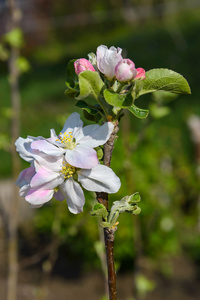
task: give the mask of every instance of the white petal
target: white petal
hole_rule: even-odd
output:
[[[37,140],[39,141],[35,141],[31,143],[31,149],[36,150],[38,150],[46,154],[50,155],[59,156],[64,153],[64,151],[63,149],[56,146],[46,140]]]
[[[86,126],[82,129],[83,135],[84,137],[82,138],[78,141],[77,142],[82,145],[86,145],[93,148],[97,147],[106,143],[110,136],[114,128],[114,126],[111,122],[107,122],[101,126],[97,125],[90,125]]]
[[[74,135],[75,131],[79,128],[82,128],[83,124],[82,120],[80,119],[80,115],[77,113],[75,112],[71,114],[66,121],[63,128],[61,132],[62,134],[66,132],[70,132],[71,131]]]
[[[78,171],[78,180],[86,190],[98,192],[114,193],[118,191],[121,185],[120,179],[119,179],[113,171],[109,168],[103,165],[99,165],[97,166],[96,166],[90,170],[83,170],[83,169]]]
[[[35,137],[29,136],[25,139],[20,137],[16,140],[15,145],[16,145],[16,149],[21,157],[22,158],[27,161],[30,162],[34,159],[34,156],[31,150],[30,146],[33,141],[39,140],[43,140],[45,138],[38,136],[40,137]]]
[[[67,202],[70,212],[75,214],[79,213],[83,211],[83,207],[85,202],[85,199],[84,194],[80,185],[71,178],[68,178],[64,183],[60,185],[60,189]]]
[[[37,172],[41,166],[42,167],[49,171],[53,171],[58,172],[62,169],[62,164],[64,157],[64,155],[58,156],[52,156],[39,152],[38,151],[37,156],[35,153],[35,158],[34,165]]]
[[[65,160],[71,165],[78,168],[90,169],[95,166],[99,164],[96,151],[92,148],[90,148],[84,145],[78,145],[72,150],[70,150],[66,149]]]
[[[53,138],[57,138],[57,137],[56,133],[54,129],[50,129],[50,137]]]

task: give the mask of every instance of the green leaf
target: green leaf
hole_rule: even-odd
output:
[[[94,107],[94,106],[92,107],[84,101],[83,100],[79,100],[76,104],[75,106],[82,109],[86,110],[89,114],[95,115],[98,114],[99,110],[99,109]]]
[[[138,108],[138,107],[133,104],[131,107],[128,107],[128,110],[138,118],[143,119],[147,117],[149,113],[149,110],[143,109]]]
[[[153,69],[147,72],[146,73],[146,77],[147,78],[142,81],[143,85],[137,96],[138,97],[144,94],[154,92],[160,90],[167,91],[172,93],[181,94],[190,94],[191,92],[189,85],[185,78],[181,75],[180,74],[168,69]]]
[[[70,60],[67,67],[66,83],[67,89],[65,91],[65,95],[76,94],[78,91],[79,93],[78,77],[76,73],[75,72],[74,63],[76,60],[75,58],[74,60]]]
[[[107,89],[105,90],[104,91],[104,97],[107,103],[113,106],[118,107],[124,108],[125,107],[131,106],[133,102],[133,98],[131,94],[131,93],[122,94],[116,93],[113,91]]]
[[[137,204],[141,199],[140,195],[138,192],[130,196],[126,196],[124,197],[119,201],[117,201],[113,202],[109,216],[108,221],[109,224],[110,222],[110,227],[116,224],[118,218],[120,213],[127,212],[134,214],[135,215],[139,214],[141,210],[137,205]]]
[[[87,70],[85,71],[80,73],[78,77],[79,77],[79,81],[80,93],[78,97],[75,98],[78,99],[83,99],[89,96],[90,95],[97,100],[102,91],[105,86],[103,81],[102,81],[98,72],[90,71],[91,70]]]
[[[95,203],[92,209],[91,214],[93,216],[98,216],[102,217],[106,222],[107,220],[108,212],[104,205],[100,203]]]
[[[97,123],[99,122],[102,117],[99,113],[95,115],[89,113],[85,110],[83,110],[83,114],[85,119],[89,121],[91,121]]]

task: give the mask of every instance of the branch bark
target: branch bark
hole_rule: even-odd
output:
[[[114,260],[114,233],[116,230],[116,228],[112,229],[104,228],[104,238],[105,244],[106,254],[108,273],[108,280],[109,296],[110,300],[116,300],[117,298],[116,276]],[[116,138],[117,133],[119,129],[118,122],[116,122],[115,125],[114,129],[109,139],[104,146],[104,165],[108,167],[110,167],[111,160],[114,147],[114,143]],[[108,211],[108,194],[106,193],[96,193],[97,195],[97,201],[105,206]]]

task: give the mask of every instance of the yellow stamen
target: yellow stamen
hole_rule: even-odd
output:
[[[64,179],[67,179],[71,177],[75,174],[76,170],[76,168],[72,166],[64,161],[63,160],[63,165],[61,170],[61,174],[65,175],[64,176]]]

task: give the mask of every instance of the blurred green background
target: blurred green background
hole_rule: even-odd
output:
[[[122,186],[118,193],[110,197],[110,202],[121,199],[125,195],[140,192],[142,199],[140,206],[142,210],[139,216],[124,214],[119,218],[119,227],[116,233],[115,248],[115,259],[119,274],[137,274],[136,287],[139,299],[165,299],[167,286],[170,299],[197,299],[200,292],[197,282],[200,272],[200,189],[198,169],[197,144],[193,142],[187,122],[191,115],[200,115],[199,95],[200,91],[200,5],[199,1],[169,0],[114,0],[87,0],[65,1],[40,0],[28,3],[19,0],[19,6],[23,13],[21,23],[25,41],[21,53],[29,62],[31,68],[20,76],[21,108],[21,135],[24,139],[27,135],[48,137],[50,128],[54,128],[58,134],[66,119],[73,111],[82,112],[74,107],[75,101],[64,96],[66,68],[70,59],[86,57],[89,52],[96,52],[96,48],[101,44],[123,48],[125,56],[134,61],[137,67],[143,67],[146,71],[155,68],[169,68],[181,74],[188,80],[192,91],[192,95],[173,97],[164,94],[146,95],[135,104],[151,111],[148,119],[140,120],[128,114],[121,120],[119,136],[115,145],[112,161],[112,168],[121,179]],[[102,270],[103,251],[101,247],[102,238],[98,226],[98,220],[90,216],[91,207],[95,200],[95,194],[86,192],[86,202],[83,213],[75,216],[69,212],[66,204],[53,200],[34,212],[31,217],[19,221],[19,253],[21,261],[55,243],[55,262],[53,259],[52,274],[70,278],[78,278],[87,272]],[[11,111],[9,79],[7,61],[0,61],[0,68],[0,179],[4,180],[11,177],[11,157],[9,152]],[[35,264],[25,267],[37,270],[48,268],[49,254],[47,250]],[[1,37],[6,33],[6,8],[1,0],[0,7]],[[129,286],[120,299],[124,300],[133,299],[131,293],[133,288]],[[29,166],[21,160],[21,169]],[[102,299],[97,295],[90,299]],[[180,269],[180,275],[176,274],[176,269]],[[180,277],[186,272],[188,276]]]

